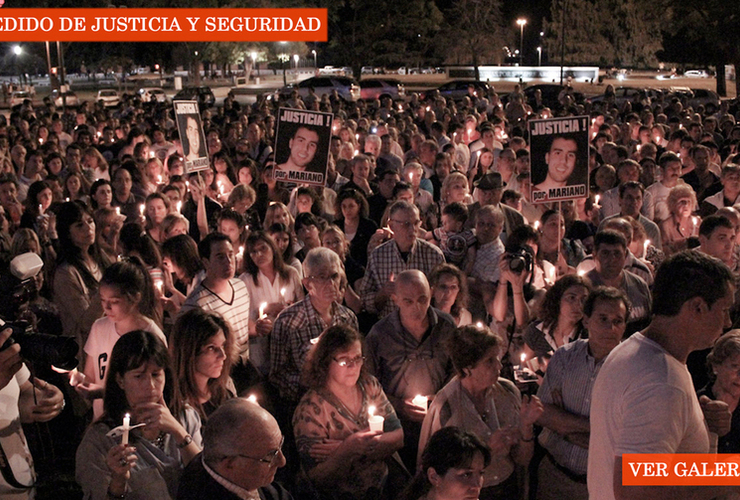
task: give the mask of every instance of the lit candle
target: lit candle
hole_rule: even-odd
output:
[[[644,241],[643,250],[643,258],[645,258],[647,254],[648,248],[651,242],[648,238]]]
[[[42,204],[39,204],[38,207],[39,213],[43,213],[43,208]]]
[[[244,246],[240,246],[237,254],[237,258],[242,259],[244,254]]]
[[[354,156],[357,156],[359,154],[359,150],[355,149],[354,152]]]
[[[403,110],[403,107],[400,103],[398,106],[398,110],[401,111]]]
[[[284,302],[285,298],[286,288],[284,287],[280,289],[281,298]]]
[[[179,214],[181,211],[182,205],[182,201],[178,201],[176,205],[176,207]]]
[[[476,170],[479,166],[480,159],[482,152],[483,151],[479,150],[477,152],[477,156],[475,166]]]
[[[316,337],[312,339],[311,338],[310,343],[313,345],[317,344],[319,340],[320,337]]]
[[[636,145],[636,151],[639,153],[641,149],[641,144],[637,144],[639,145]]]
[[[549,268],[548,272],[549,278],[551,283],[555,283],[556,279],[556,271],[555,266],[553,266]]]
[[[99,130],[96,134],[99,139],[102,135],[102,132],[100,131]]]
[[[534,229],[537,230],[539,229],[540,225],[540,220],[539,222],[538,220],[534,222]]]
[[[251,402],[255,404],[258,404],[258,402],[257,398],[255,394],[250,394],[246,399]]]
[[[597,206],[599,205],[600,197],[601,196],[597,194],[595,197],[595,201],[594,205]]]
[[[427,113],[428,112],[430,111],[430,107],[428,105],[426,108]]]
[[[266,314],[264,313],[265,309],[267,306],[267,302],[264,302],[260,305],[259,310],[259,319],[262,319],[266,317]]]
[[[413,178],[414,176],[413,172],[410,172],[409,175],[409,180],[411,184],[413,182]]]
[[[119,216],[121,215],[120,208],[121,207],[115,207],[116,215]]]
[[[580,270],[578,270],[577,273],[578,276],[584,276],[586,273],[587,272],[582,269]]]
[[[141,204],[139,208],[140,210],[140,215],[143,216],[144,216],[145,208],[145,204]]]
[[[412,400],[412,403],[416,406],[422,408],[426,413],[428,400],[427,396],[420,395],[416,395]]]
[[[476,327],[481,328],[483,327],[483,323],[479,321],[476,323]]]
[[[158,279],[155,283],[159,296],[163,296],[163,282],[159,280]]]
[[[123,426],[122,443],[123,445],[127,445],[129,441],[130,419],[130,414],[126,413],[123,419]]]
[[[698,218],[694,216],[693,215],[692,220],[693,225],[695,228],[698,223]]]
[[[375,410],[376,410],[375,406],[370,406],[368,409],[369,416],[368,420],[370,431],[378,431],[382,432],[384,424],[384,417],[379,415],[375,415]]]
[[[158,184],[162,184],[163,180],[163,179],[162,175],[158,175]]]
[[[525,353],[521,353],[520,356],[520,370],[523,370],[525,366],[526,358],[527,357]]]
[[[152,158],[154,158],[155,154],[153,151],[150,151],[149,153],[149,157]]]
[[[359,142],[360,135],[359,133],[355,135],[356,140],[358,140]]]

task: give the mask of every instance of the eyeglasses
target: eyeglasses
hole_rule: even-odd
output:
[[[280,444],[278,448],[270,452],[263,457],[259,458],[241,454],[232,455],[232,456],[245,458],[257,461],[261,463],[264,463],[271,467],[275,464],[274,463],[282,451],[282,448],[284,444],[285,437],[282,436]],[[228,458],[231,456],[227,456],[223,458]]]
[[[333,282],[338,282],[342,276],[338,273],[334,273],[329,276],[309,276],[308,279],[315,281],[320,284],[327,284]]]
[[[420,225],[421,224],[421,220],[409,221],[401,221],[393,219],[389,219],[393,222],[397,224],[403,228],[404,229],[409,229],[414,228]]]
[[[333,358],[341,368],[351,368],[357,365],[361,365],[365,362],[366,358],[365,356],[361,356],[353,358]]]

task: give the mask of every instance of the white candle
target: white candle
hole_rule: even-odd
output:
[[[534,224],[534,229],[537,230],[539,229],[540,225],[540,221],[535,221]]]
[[[599,205],[600,197],[601,196],[597,194],[595,197],[595,201],[594,205],[597,206]]]
[[[129,441],[129,436],[130,418],[130,414],[126,413],[123,419],[123,428],[122,443],[123,445],[127,445]]]
[[[410,172],[409,175],[409,180],[411,184],[413,181],[413,172]]]
[[[284,287],[280,289],[281,298],[284,302],[285,300],[286,288]]]
[[[370,431],[378,431],[382,432],[384,424],[384,417],[375,414],[375,407],[371,405],[368,409],[369,416],[368,420]]]
[[[520,369],[522,369],[523,370],[525,365],[526,359],[526,355],[525,353],[521,353],[520,358]]]
[[[244,254],[244,246],[240,246],[237,254],[237,258],[242,259]]]
[[[651,242],[648,238],[644,241],[643,250],[643,258],[645,258],[647,254],[648,249]]]
[[[163,179],[162,175],[158,175],[158,184],[162,184],[163,180]]]
[[[417,406],[421,408],[425,411],[427,410],[427,406],[428,400],[427,396],[419,395],[417,395],[413,398],[412,403],[416,406]]]
[[[145,205],[143,204],[141,204],[139,208],[140,208],[140,215],[143,216],[144,216],[145,209]]]
[[[159,280],[158,279],[155,283],[159,296],[163,296],[163,282]]]
[[[267,306],[267,302],[262,302],[259,308],[259,319],[262,319],[266,317],[266,314],[264,313],[265,309]]]
[[[176,205],[177,211],[179,213],[181,213],[182,203],[182,201],[178,201]]]
[[[115,207],[116,215],[119,216],[121,215],[120,208],[121,207]]]
[[[698,218],[694,216],[693,215],[692,220],[693,225],[695,228],[698,223]],[[693,233],[693,229],[692,227],[692,231]]]

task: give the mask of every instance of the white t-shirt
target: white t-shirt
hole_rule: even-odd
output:
[[[7,385],[0,390],[0,445],[8,461],[16,481],[23,485],[33,485],[35,481],[35,474],[33,468],[33,461],[21,425],[18,405],[20,392],[20,386],[29,380],[30,373],[24,364]],[[0,473],[0,499],[21,499],[32,498],[33,489],[18,489],[10,486]]]
[[[258,272],[258,282],[256,286],[251,275],[246,272],[239,277],[245,283],[250,297],[249,325],[250,329],[250,361],[259,371],[265,375],[269,374],[269,337],[253,337],[256,323],[259,318],[259,308],[264,303],[270,304],[284,302],[287,306],[305,298],[299,274],[295,268],[287,266],[290,278],[284,281],[278,274],[272,284],[262,272]],[[285,289],[285,295],[281,294],[281,289]]]
[[[614,458],[627,453],[710,453],[710,438],[687,366],[669,354],[658,344],[637,332],[613,350],[605,361],[593,388],[590,415],[591,428],[588,463],[588,486],[590,499],[611,500],[615,498],[613,488]]]
[[[95,368],[93,383],[103,385],[105,384],[107,366],[110,360],[110,355],[115,344],[121,336],[116,330],[114,322],[109,317],[102,317],[94,322],[84,347],[84,351],[86,355],[94,360]],[[162,340],[166,346],[167,341],[163,333],[153,320],[149,318],[145,318],[148,324],[143,330],[154,334]],[[103,399],[95,399],[93,403],[94,419],[98,419],[103,412]]]

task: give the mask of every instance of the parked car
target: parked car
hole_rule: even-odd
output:
[[[634,103],[644,101],[647,97],[652,102],[658,101],[662,100],[663,92],[659,89],[635,87],[626,87],[622,86],[615,89],[615,100],[616,106],[621,108],[625,102],[629,102]],[[593,103],[598,103],[604,101],[604,94],[602,94],[589,99]]]
[[[120,98],[117,91],[112,89],[103,89],[98,91],[96,102],[102,101],[104,106],[107,107],[117,106],[120,102]]]
[[[63,94],[58,91],[60,90],[53,90],[51,97],[56,107],[62,107],[63,103],[63,95],[66,102],[66,106],[79,106],[79,100],[77,96],[73,91],[69,90],[63,93]]]
[[[369,79],[361,80],[359,84],[361,89],[361,98],[365,100],[372,100],[387,97],[394,101],[405,99],[405,88],[402,82],[398,80],[385,78],[373,78]]]
[[[167,97],[163,89],[156,87],[142,87],[137,92],[142,102],[151,102],[155,101],[161,103],[167,103]]]
[[[695,110],[697,106],[702,105],[705,107],[705,111],[710,114],[713,114],[719,110],[720,106],[720,96],[714,91],[708,89],[698,88],[692,88],[693,96],[689,98],[688,103],[691,107],[692,106]]]
[[[426,99],[432,95],[437,93],[442,97],[456,101],[462,100],[465,97],[469,96],[471,92],[476,93],[478,96],[487,95],[491,88],[487,82],[472,80],[453,80],[442,85],[435,90],[430,92],[425,92],[421,94],[422,99]]]
[[[317,96],[320,97],[324,94],[330,95],[335,89],[344,101],[351,102],[358,101],[361,97],[361,90],[359,85],[351,78],[339,76],[319,76],[309,78],[295,84],[290,84],[278,90],[275,96],[284,99],[289,98],[293,90],[296,90],[302,98],[308,97],[309,88],[313,88]]]
[[[684,76],[686,77],[695,78],[707,78],[711,75],[705,70],[689,70],[684,72]]]
[[[9,106],[11,109],[15,107],[22,104],[25,99],[32,99],[30,92],[26,91],[13,91],[10,97],[9,102]]]
[[[198,87],[186,87],[181,90],[173,97],[173,101],[182,100],[196,100],[201,106],[208,107],[215,105],[215,97],[210,87],[204,86]]]

